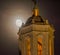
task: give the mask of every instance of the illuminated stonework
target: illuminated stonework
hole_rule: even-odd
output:
[[[37,24],[32,24],[21,27],[19,33],[18,32],[19,36],[19,50],[21,51],[22,55],[54,55],[54,31],[53,27],[48,24],[39,24],[35,23]]]
[[[38,9],[36,11],[36,7],[33,12],[34,12],[32,16],[28,19],[26,23],[23,25],[22,26],[19,30],[18,34],[19,36],[18,42],[19,48],[19,50],[21,54],[19,55],[54,55],[54,31],[55,31],[53,27],[49,24],[48,20],[44,19],[40,16],[39,16],[38,12],[39,14]]]

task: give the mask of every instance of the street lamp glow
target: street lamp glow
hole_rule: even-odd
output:
[[[21,27],[22,25],[22,20],[21,19],[17,19],[16,22],[17,27]]]

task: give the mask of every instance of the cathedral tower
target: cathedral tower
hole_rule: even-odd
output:
[[[42,18],[39,14],[39,9],[37,8],[37,4],[35,0],[34,2],[33,15],[29,18],[28,19],[26,23],[21,26],[23,27],[20,28],[18,33],[19,37],[18,41],[19,43],[18,42],[19,47],[19,51],[21,54],[19,55],[54,55],[54,28],[49,24],[48,20]]]

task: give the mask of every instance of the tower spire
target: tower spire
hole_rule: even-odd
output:
[[[39,14],[39,10],[37,4],[37,0],[32,0],[34,4],[33,13],[33,15],[38,16]]]

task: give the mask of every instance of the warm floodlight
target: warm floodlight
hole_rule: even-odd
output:
[[[19,27],[23,26],[22,25],[22,20],[21,19],[17,19],[16,21],[16,25]]]

